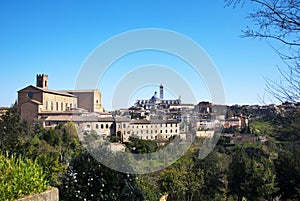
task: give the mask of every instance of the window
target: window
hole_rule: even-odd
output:
[[[126,124],[123,124],[123,128],[126,128]]]
[[[65,105],[66,111],[68,107],[68,103],[66,103]]]
[[[162,130],[160,130],[160,133],[162,133]]]
[[[72,109],[72,103],[70,103],[70,109]]]
[[[101,129],[105,128],[104,127],[103,123],[102,125],[101,123]]]
[[[96,129],[99,129],[99,125],[97,123],[96,125]]]
[[[172,133],[172,129],[171,128],[170,133]]]
[[[59,104],[60,103],[56,102],[56,111],[60,110],[59,109]]]
[[[46,99],[46,112],[48,109],[48,101]]]
[[[51,100],[51,112],[53,109],[53,102]]]
[[[109,124],[106,124],[106,128],[107,130],[109,126],[107,125]]]
[[[61,103],[61,111],[64,111],[63,107],[63,103]]]

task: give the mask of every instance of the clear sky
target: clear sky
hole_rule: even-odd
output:
[[[255,6],[247,4],[242,8],[225,8],[225,3],[221,0],[174,0],[170,1],[154,0],[111,0],[89,1],[53,0],[20,1],[8,0],[0,0],[0,46],[1,90],[0,106],[10,106],[17,99],[17,91],[30,84],[35,85],[35,78],[37,73],[44,73],[49,75],[49,89],[74,89],[77,76],[84,61],[95,48],[108,39],[124,32],[136,29],[151,28],[158,28],[171,30],[187,36],[199,44],[207,53],[215,63],[223,82],[226,98],[226,104],[259,104],[258,96],[264,96],[265,78],[278,79],[279,75],[276,68],[284,65],[266,41],[240,37],[242,29],[252,25],[250,20],[245,17]],[[110,109],[113,92],[118,82],[127,72],[140,66],[154,63],[172,67],[187,80],[195,92],[197,101],[210,100],[209,93],[203,86],[197,85],[192,71],[181,61],[167,54],[153,51],[145,51],[127,56],[115,63],[99,83],[98,88],[102,92],[104,108]],[[150,98],[154,90],[158,90],[157,86],[148,85],[140,88],[130,97],[129,104],[137,98]],[[165,95],[170,98],[177,97],[182,93],[175,93],[171,91]]]

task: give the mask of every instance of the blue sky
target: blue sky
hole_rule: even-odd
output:
[[[0,4],[0,46],[1,90],[0,106],[9,106],[17,99],[17,91],[30,84],[35,84],[35,77],[37,73],[44,73],[49,75],[49,88],[54,89],[74,89],[77,76],[84,61],[93,50],[102,43],[115,35],[135,29],[152,28],[158,28],[171,30],[187,36],[199,44],[211,58],[216,66],[223,82],[226,98],[226,104],[259,104],[258,96],[264,96],[265,81],[264,76],[275,80],[280,76],[275,67],[282,67],[283,63],[265,40],[255,40],[248,38],[240,38],[241,30],[252,25],[250,20],[245,17],[255,6],[247,3],[243,8],[224,8],[225,4],[222,0],[212,0],[163,1],[159,0],[89,1],[64,1],[52,0],[34,1],[30,0],[24,1],[2,0]],[[129,55],[115,63],[97,86],[102,93],[104,107],[110,109],[114,90],[121,78],[129,71],[139,66],[154,63],[166,65],[177,70],[187,80],[194,90],[197,101],[210,100],[209,93],[203,83],[198,86],[202,81],[194,75],[187,65],[168,54],[148,51]],[[137,98],[150,98],[154,90],[158,90],[156,85],[149,85],[139,88],[129,99],[129,105]],[[179,92],[172,95],[172,89],[165,95],[171,98],[179,96]]]

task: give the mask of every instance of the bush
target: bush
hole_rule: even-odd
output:
[[[29,159],[25,159],[21,157],[17,157],[13,154],[11,157],[0,154],[0,200],[12,200],[23,197],[29,195],[44,192],[47,188],[47,182],[45,178],[45,174],[44,174],[42,169],[37,163],[37,161],[33,161]]]

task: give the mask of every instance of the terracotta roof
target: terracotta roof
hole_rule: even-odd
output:
[[[18,91],[19,92],[23,91],[24,90],[25,90],[30,87],[40,90],[44,92],[49,93],[60,95],[72,97],[76,97],[76,96],[67,92],[56,90],[52,90],[39,87],[33,86],[34,85],[30,85]]]
[[[116,116],[118,117],[114,117],[114,120],[117,122],[129,122],[132,120],[130,118],[121,116]]]
[[[55,115],[53,116],[49,116],[44,120],[47,121],[64,122],[68,121],[79,122],[112,122],[115,120],[111,117],[112,118],[106,117],[88,116],[82,116],[64,115]]]
[[[98,122],[113,122],[114,120],[114,118],[112,117],[98,117]]]
[[[61,122],[72,121],[72,115],[57,115],[53,116],[49,116],[44,120],[47,121],[54,121]]]
[[[88,89],[86,90],[59,90],[62,92],[69,93],[73,94],[71,93],[82,93],[93,92],[97,91],[101,92],[97,89]]]
[[[150,121],[146,119],[133,119],[131,122],[131,124],[150,124]]]

